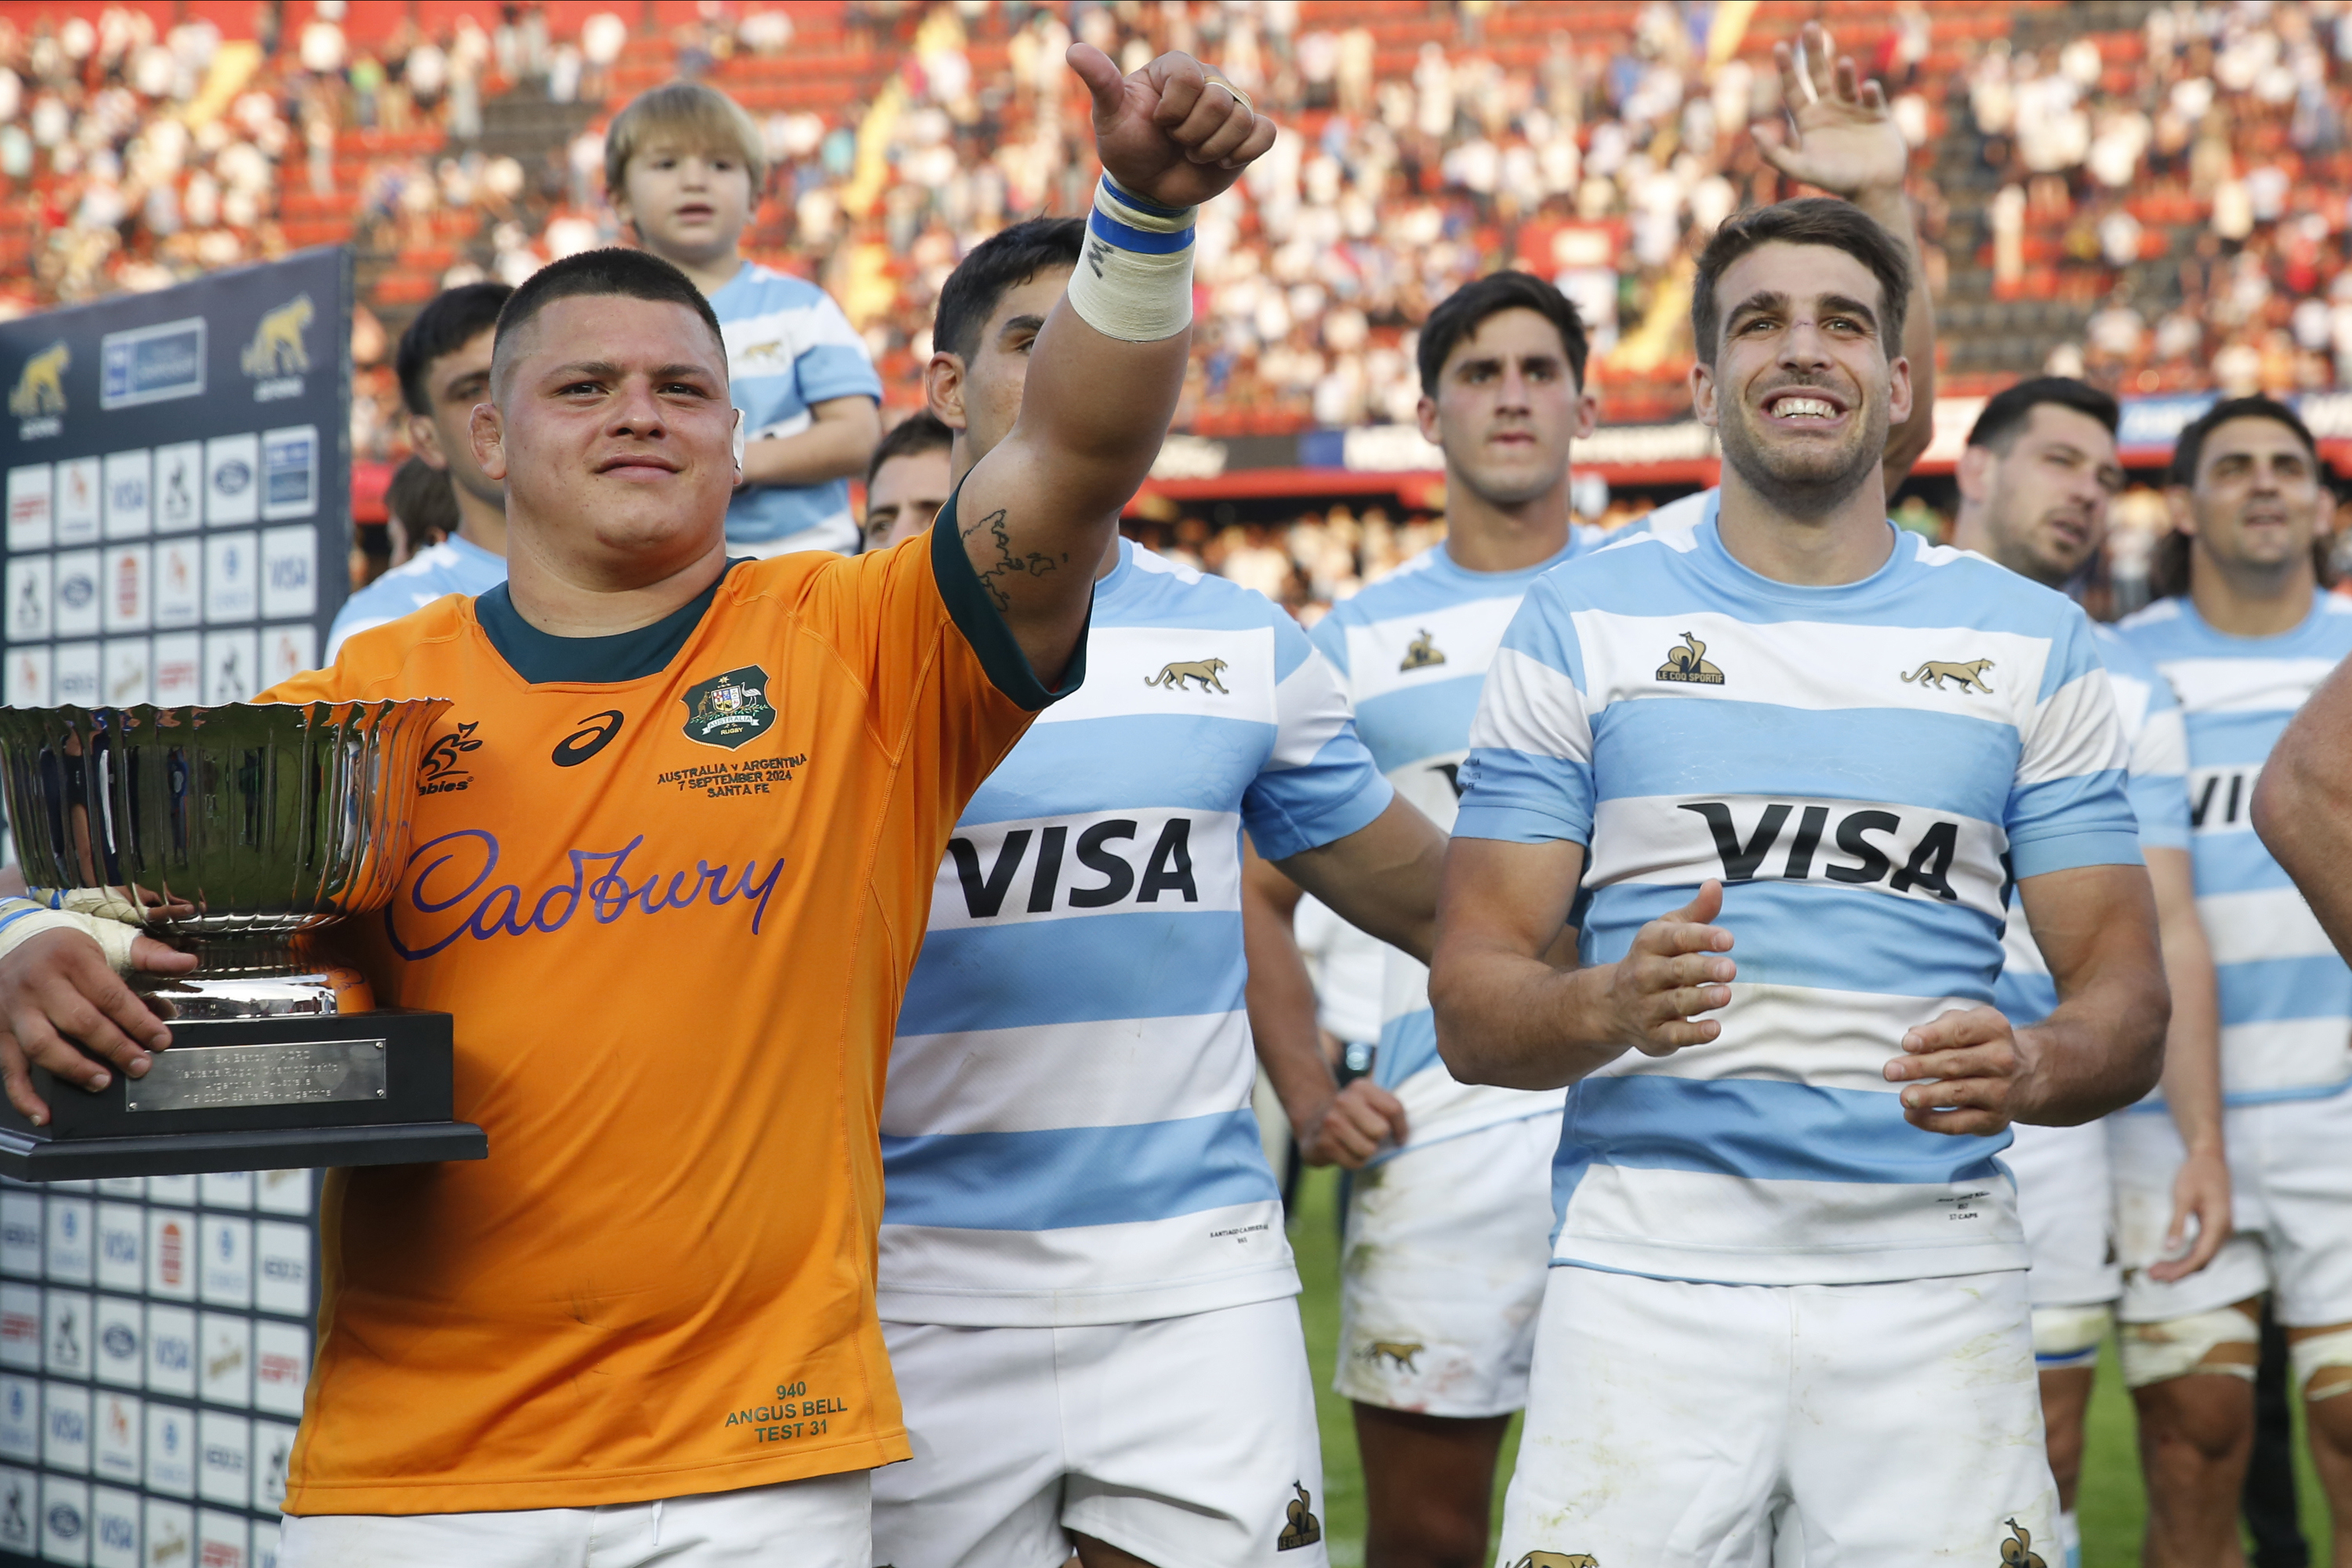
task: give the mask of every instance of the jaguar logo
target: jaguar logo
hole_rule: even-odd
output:
[[[1425,1346],[1418,1342],[1374,1341],[1362,1347],[1357,1353],[1363,1360],[1376,1364],[1385,1359],[1396,1370],[1407,1373],[1416,1373],[1415,1358]]]
[[[67,405],[62,385],[62,374],[71,361],[68,344],[60,341],[26,361],[17,384],[9,397],[9,412],[18,416],[29,418],[65,414]]]
[[[314,308],[307,295],[302,295],[262,316],[252,342],[242,353],[241,365],[247,374],[260,378],[299,374],[308,370],[310,363],[302,334],[313,319]]]
[[[1926,661],[1913,671],[1899,677],[1904,682],[1919,684],[1924,688],[1932,684],[1938,690],[1944,689],[1943,682],[1948,679],[1958,681],[1963,692],[1971,689],[1992,695],[1992,689],[1983,679],[1983,672],[1994,667],[1994,660],[1988,658],[1980,658],[1965,663],[1940,661]]]
[[[1157,676],[1145,679],[1144,685],[1176,690],[1186,689],[1184,682],[1197,679],[1203,693],[1212,689],[1222,694],[1230,694],[1219,678],[1220,672],[1229,665],[1221,658],[1169,663]]]

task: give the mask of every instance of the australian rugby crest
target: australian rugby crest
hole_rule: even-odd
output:
[[[758,667],[744,667],[720,674],[689,688],[681,700],[690,711],[683,730],[688,740],[730,750],[737,749],[768,731],[775,721],[776,711],[766,700],[767,674]]]

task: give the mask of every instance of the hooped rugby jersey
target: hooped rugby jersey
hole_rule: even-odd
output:
[[[880,400],[882,388],[867,348],[836,302],[815,283],[748,261],[709,300],[720,323],[729,360],[730,393],[750,438],[788,437],[808,429],[814,422],[810,405],[842,396],[863,395]],[[729,539],[771,553],[792,549],[820,549],[854,553],[859,538],[845,478],[803,486],[753,485],[739,492],[728,509]]]
[[[1992,997],[2010,880],[2085,865],[2140,863],[2120,728],[2086,617],[2069,600],[1975,557],[1895,531],[1889,561],[1866,580],[1831,588],[1783,584],[1749,571],[1724,550],[1710,507],[1608,545],[1538,580],[1505,637],[1481,700],[1455,837],[1586,845],[1580,953],[1587,964],[1619,960],[1640,927],[1720,878],[1738,973],[1717,1040],[1656,1059],[1630,1050],[1570,1089],[1555,1173],[1555,1261],[1666,1278],[1755,1284],[1869,1282],[2025,1267],[2012,1184],[1995,1158],[2009,1139],[1949,1137],[1911,1127],[1883,1069],[1909,1027]]]
[[[2092,629],[2097,653],[2105,668],[2127,749],[2127,795],[2137,818],[2141,847],[2186,851],[2189,847],[2187,744],[2181,713],[2169,684],[2114,628],[2094,623]],[[2002,971],[1994,989],[1993,1005],[2014,1024],[2032,1024],[2046,1017],[2059,1005],[2055,984],[2029,925],[2021,900],[2012,891]],[[2161,1107],[2161,1089],[2152,1091],[2144,1105]]]
[[[2224,1098],[2231,1106],[2332,1096],[2352,1082],[2352,975],[2299,892],[2254,833],[2250,813],[2254,784],[2273,747],[2306,699],[2352,649],[2352,602],[2321,591],[2300,626],[2275,637],[2248,638],[2223,634],[2202,620],[2187,596],[2162,600],[2120,623],[2122,636],[2162,674],[2179,699],[2187,731],[2190,842],[2199,911],[2211,947],[2219,991]]]
[[[734,564],[700,605],[625,637],[554,639],[522,624],[500,588],[478,602],[453,596],[349,641],[335,666],[277,686],[265,701],[442,695],[455,702],[423,762],[411,846],[391,906],[353,926],[379,1000],[455,1016],[455,1114],[488,1131],[488,1161],[333,1172],[324,1206],[320,1342],[285,1501],[291,1513],[412,1513],[585,1507],[749,1487],[881,1465],[909,1454],[873,1304],[874,1234],[883,1207],[877,1126],[893,1020],[919,949],[935,870],[963,805],[1051,696],[1037,684],[944,518],[933,539],[853,560],[817,552]]]
[[[1276,1183],[1249,1104],[1257,1068],[1244,1001],[1246,973],[1239,901],[1240,832],[1277,861],[1369,825],[1393,797],[1355,733],[1333,673],[1288,615],[1262,595],[1121,542],[1119,564],[1097,587],[1085,688],[1045,714],[970,803],[939,866],[928,933],[900,1014],[882,1121],[887,1200],[880,1236],[881,1315],[893,1321],[979,1326],[1056,1326],[1144,1321],[1276,1298],[1298,1289]]]
[[[475,597],[507,580],[507,560],[463,538],[452,535],[421,552],[349,597],[331,625],[325,657],[331,665],[347,638],[362,630],[386,624],[451,593]]]
[[[1314,644],[1339,671],[1353,709],[1359,733],[1389,782],[1442,828],[1451,829],[1460,796],[1460,774],[1483,683],[1504,633],[1528,587],[1543,573],[1591,547],[1600,531],[1578,528],[1561,552],[1530,569],[1507,573],[1472,572],[1454,563],[1442,542],[1334,607],[1309,633]],[[1459,1083],[1438,1056],[1426,967],[1408,954],[1384,946],[1385,969],[1375,1079],[1404,1103],[1409,1131],[1406,1144],[1384,1146],[1374,1161],[1507,1121],[1559,1111],[1564,1090],[1530,1091]]]

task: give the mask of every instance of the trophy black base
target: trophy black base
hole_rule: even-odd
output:
[[[114,1073],[105,1089],[94,1094],[35,1067],[34,1089],[52,1110],[50,1123],[37,1128],[0,1099],[0,1174],[34,1182],[268,1169],[407,1163],[487,1158],[487,1136],[480,1127],[452,1120],[452,1020],[447,1014],[390,1008],[358,1014],[174,1021],[173,1043],[139,1080]]]

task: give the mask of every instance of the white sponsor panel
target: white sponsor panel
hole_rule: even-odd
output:
[[[44,1363],[46,1371],[56,1376],[88,1377],[92,1370],[91,1324],[92,1297],[87,1292],[52,1289],[46,1293]]]
[[[276,1521],[257,1520],[253,1523],[250,1568],[278,1568],[280,1540],[280,1525]]]
[[[89,1472],[91,1457],[91,1390],[82,1385],[51,1380],[43,1384],[42,1463],[48,1468],[80,1474]]]
[[[241,1315],[206,1312],[199,1316],[199,1393],[206,1403],[239,1408],[250,1408],[252,1398],[253,1320]]]
[[[247,700],[259,689],[257,641],[255,631],[207,632],[205,638],[204,702],[217,705]]]
[[[318,605],[318,576],[316,565],[320,537],[315,525],[289,525],[263,531],[261,541],[262,564],[262,613],[265,618],[275,619],[315,615]]]
[[[47,707],[50,701],[52,655],[47,645],[8,648],[5,700],[7,705],[16,707]]]
[[[299,1429],[294,1426],[257,1419],[253,1425],[252,1453],[253,1491],[251,1505],[257,1511],[277,1513],[282,1510],[291,1450]]]
[[[196,704],[202,700],[203,640],[199,634],[189,633],[157,637],[152,642],[152,700],[163,705]]]
[[[14,556],[7,563],[5,576],[5,634],[10,642],[31,642],[47,638],[53,633],[54,586],[54,558],[45,554]]]
[[[101,535],[102,459],[95,456],[58,462],[54,500],[54,537],[59,545],[96,542]]]
[[[152,1208],[147,1213],[147,1290],[150,1295],[174,1300],[193,1300],[195,1293],[195,1250],[197,1240],[194,1215],[179,1209]]]
[[[310,1331],[301,1324],[259,1320],[253,1323],[255,1377],[253,1405],[262,1411],[299,1417],[310,1357]]]
[[[46,1214],[46,1277],[55,1282],[87,1285],[92,1281],[93,1246],[93,1205],[86,1198],[53,1197],[47,1201]]]
[[[152,1303],[145,1311],[146,1389],[150,1392],[193,1397],[196,1390],[197,1321],[192,1309]]]
[[[308,1226],[263,1220],[256,1225],[254,1246],[255,1267],[253,1304],[261,1310],[306,1317],[310,1311],[310,1278],[312,1235]]]
[[[104,1289],[135,1292],[144,1288],[146,1224],[144,1211],[135,1205],[102,1203],[96,1206],[95,1282]]]
[[[34,1471],[0,1467],[0,1548],[27,1555],[37,1547],[37,1476]]]
[[[245,530],[207,535],[205,542],[204,609],[206,625],[252,620],[257,610],[258,535],[254,531]]]
[[[259,439],[255,434],[214,438],[205,443],[205,521],[213,526],[255,522],[259,516]]]
[[[96,633],[101,626],[103,613],[100,552],[94,550],[62,552],[53,562],[54,586],[52,631],[58,637],[79,637]]]
[[[189,1506],[150,1497],[144,1503],[144,1568],[195,1568],[195,1511]]]
[[[198,1494],[206,1500],[243,1507],[247,1506],[251,1493],[250,1424],[245,1417],[207,1410],[199,1415]]]
[[[200,1511],[198,1519],[198,1552],[202,1568],[248,1568],[250,1535],[247,1518],[207,1509]]]
[[[158,533],[193,531],[203,526],[205,482],[204,443],[188,442],[158,447],[154,450],[153,502],[154,528]]]
[[[312,1206],[313,1173],[308,1169],[263,1171],[257,1173],[256,1205],[262,1212],[301,1217],[310,1215]]]
[[[124,1388],[140,1388],[145,1382],[144,1310],[136,1300],[102,1294],[95,1299],[92,1324],[95,1375],[100,1383]]]
[[[49,464],[37,464],[9,469],[6,479],[6,548],[12,552],[47,548],[53,542],[53,474]]]
[[[194,1205],[198,1200],[199,1178],[192,1174],[150,1176],[147,1195],[151,1202],[158,1204]]]
[[[92,1184],[94,1189],[100,1195],[114,1198],[143,1198],[147,1192],[147,1178],[135,1176],[101,1178]]]
[[[37,1279],[42,1273],[44,1201],[39,1194],[21,1191],[0,1192],[0,1274]]]
[[[93,1487],[90,1514],[91,1543],[90,1568],[142,1568],[140,1552],[140,1499],[134,1494],[110,1487]]]
[[[107,455],[103,464],[103,535],[110,540],[147,536],[152,529],[152,464],[151,449],[140,448]]]
[[[262,667],[264,682],[273,685],[319,666],[316,657],[316,629],[310,622],[267,627],[262,634]]]
[[[0,1456],[27,1463],[38,1463],[40,1444],[40,1384],[38,1379],[21,1375],[0,1375]]]
[[[241,1210],[249,1208],[253,1205],[254,1173],[249,1172],[206,1173],[198,1178],[201,1201],[208,1208]]]
[[[101,577],[103,628],[110,632],[148,630],[152,617],[152,549],[147,544],[117,545],[104,552]]]
[[[319,441],[316,426],[305,426],[264,431],[261,440],[263,478],[262,517],[269,521],[315,515],[319,506]]]
[[[116,707],[152,701],[152,665],[149,640],[143,637],[107,639],[102,647],[102,677],[107,703]]]
[[[207,1214],[201,1218],[201,1260],[199,1271],[200,1299],[210,1305],[251,1307],[253,1300],[252,1221]]]
[[[54,700],[59,705],[98,706],[102,703],[102,667],[100,645],[94,641],[61,644],[54,651],[52,667]]]
[[[113,1391],[100,1391],[95,1398],[92,1415],[92,1472],[102,1478],[137,1485],[142,1473],[143,1403],[137,1395]]]
[[[38,1372],[42,1363],[42,1291],[37,1285],[0,1285],[0,1366]]]
[[[145,1408],[145,1488],[180,1499],[194,1496],[195,1478],[196,1448],[194,1413],[187,1408],[149,1401]]]
[[[89,1563],[89,1483],[45,1473],[41,1480],[41,1516],[39,1521],[42,1556],[47,1562],[80,1567]]]
[[[165,630],[200,626],[203,618],[203,544],[199,539],[167,540],[156,548],[151,595],[152,625]]]

